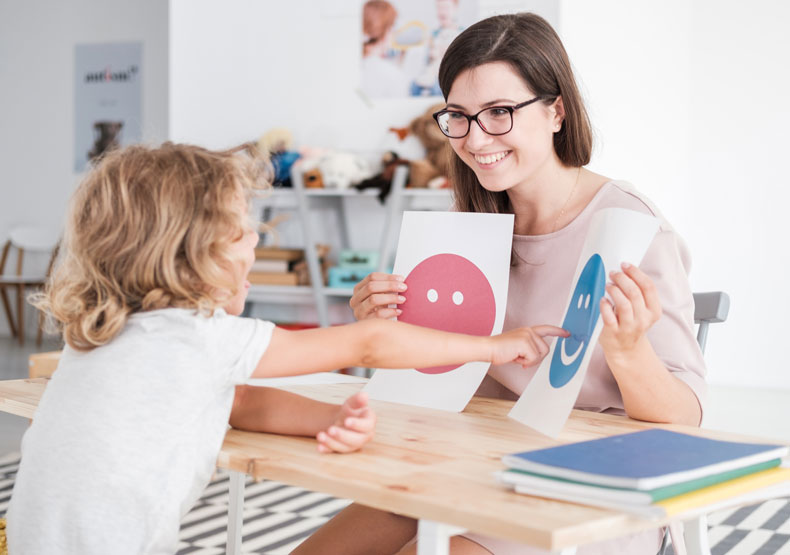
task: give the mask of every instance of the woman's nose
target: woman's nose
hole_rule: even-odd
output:
[[[471,121],[469,131],[466,137],[466,144],[471,150],[475,150],[492,142],[493,138],[492,136],[483,131],[478,121]]]

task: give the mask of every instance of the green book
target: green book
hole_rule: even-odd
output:
[[[682,482],[649,490],[641,490],[601,485],[581,481],[549,476],[524,470],[510,469],[498,473],[499,480],[511,486],[518,486],[519,492],[545,497],[553,497],[553,494],[576,495],[581,498],[606,500],[631,504],[649,505],[653,503],[758,472],[779,466],[782,459],[775,459]]]

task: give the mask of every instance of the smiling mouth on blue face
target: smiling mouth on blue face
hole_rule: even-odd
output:
[[[558,338],[550,366],[549,379],[551,385],[555,388],[559,388],[567,384],[578,371],[588,347],[599,316],[599,303],[605,292],[605,268],[601,257],[597,254],[593,254],[586,263],[578,280],[562,325],[570,334],[568,338]]]

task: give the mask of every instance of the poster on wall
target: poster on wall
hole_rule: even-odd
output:
[[[126,43],[78,44],[75,48],[75,133],[74,171],[79,172],[86,170],[91,162],[109,149],[138,142],[142,139],[141,88],[141,68],[142,42],[124,42]]]
[[[509,277],[513,221],[513,214],[499,214],[444,212],[406,212],[403,217],[393,272],[404,276],[408,288],[403,294],[406,300],[398,306],[402,311],[398,321],[450,332],[484,336],[500,333],[504,322]],[[488,371],[489,362],[469,362],[464,364],[408,369],[377,369],[365,389],[373,399],[459,412],[466,406]]]
[[[556,30],[558,21],[558,8],[556,0],[434,0],[423,2],[408,0],[366,0],[362,6],[362,41],[359,91],[367,98],[442,97],[437,78],[439,66],[446,49],[457,35],[472,24],[491,15],[529,11],[539,14],[548,20]]]
[[[578,396],[593,352],[602,328],[599,305],[606,292],[607,277],[611,271],[619,269],[622,262],[638,263],[643,257],[659,228],[658,220],[651,216],[623,208],[606,208],[595,213],[580,255],[561,326],[571,334],[567,337],[555,338],[548,354],[541,362],[536,373],[510,412],[509,416],[545,435],[556,438],[562,430]]]

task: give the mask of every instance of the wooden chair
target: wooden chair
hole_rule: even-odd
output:
[[[0,295],[12,337],[17,337],[20,345],[24,345],[24,322],[25,294],[28,289],[34,289],[43,287],[57,255],[57,241],[53,239],[51,234],[40,228],[29,226],[23,226],[12,230],[9,238],[3,246],[0,256]],[[25,273],[24,268],[24,257],[26,253],[37,253],[51,253],[46,271],[39,274]],[[16,318],[14,318],[8,294],[9,289],[16,290]],[[39,314],[39,323],[37,335],[37,345],[41,344],[43,325],[43,314]],[[14,272],[8,272],[6,264],[10,265],[12,251],[16,251],[16,263]]]
[[[673,522],[668,527],[669,533],[665,534],[659,555],[663,555],[667,552],[668,544],[668,536],[671,536],[674,549],[676,555],[710,555],[710,550],[707,537],[707,517],[704,515],[681,524],[678,520]],[[729,296],[723,290],[713,292],[701,292],[693,293],[695,308],[694,321],[698,325],[697,340],[701,350],[704,355],[709,325],[726,321],[729,312],[730,302]]]

